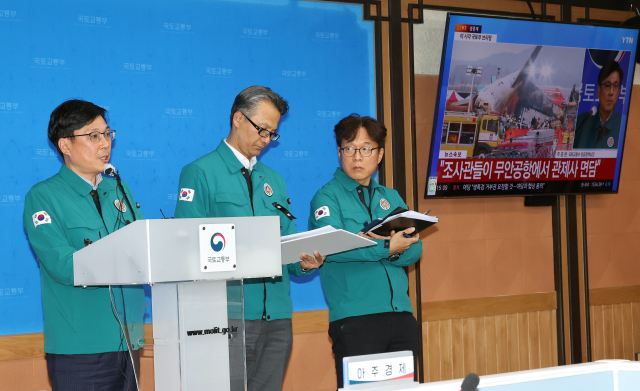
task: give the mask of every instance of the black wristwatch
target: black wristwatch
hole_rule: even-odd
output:
[[[399,253],[394,253],[388,257],[388,259],[390,262],[394,262],[398,260],[400,258],[401,254]]]

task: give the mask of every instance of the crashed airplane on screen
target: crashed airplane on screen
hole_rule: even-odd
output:
[[[516,100],[519,111],[526,109],[532,110],[539,113],[544,116],[556,118],[561,111],[561,107],[556,104],[530,80],[531,70],[542,46],[536,46],[523,68],[504,77],[496,80],[478,92],[473,107],[475,112],[502,114],[507,106],[508,107]]]

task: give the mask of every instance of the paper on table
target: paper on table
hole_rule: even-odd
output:
[[[360,236],[341,229],[337,230],[330,226],[326,226],[318,229],[301,233],[281,237],[281,253],[283,265],[299,262],[301,253],[312,255],[316,251],[324,256],[368,246],[376,245],[375,241],[364,238]]]

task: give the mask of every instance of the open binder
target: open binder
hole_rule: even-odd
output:
[[[437,223],[439,218],[423,214],[400,207],[398,207],[383,219],[377,219],[366,225],[361,232],[365,233],[372,232],[378,235],[385,236],[389,236],[392,230],[398,232],[409,228],[414,227],[416,233],[421,231]]]
[[[282,263],[286,264],[298,262],[300,254],[304,253],[312,256],[314,251],[318,252],[322,255],[329,255],[364,247],[376,245],[374,241],[357,235],[341,229],[336,229],[329,225],[317,229],[305,232],[284,236],[281,239]]]

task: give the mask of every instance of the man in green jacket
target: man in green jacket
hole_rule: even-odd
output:
[[[178,199],[175,212],[175,218],[254,216],[280,216],[281,236],[296,233],[293,215],[289,212],[290,204],[283,178],[276,172],[260,162],[256,158],[272,140],[276,140],[281,136],[276,132],[281,116],[288,112],[288,104],[282,97],[266,87],[251,86],[239,93],[232,106],[230,121],[231,129],[227,139],[222,140],[216,150],[185,166],[180,175]],[[289,295],[290,280],[288,275],[303,276],[321,265],[325,258],[316,252],[313,257],[302,253],[299,263],[282,266],[282,276],[275,278],[260,278],[244,280],[244,302],[246,341],[246,365],[249,390],[281,390],[292,344],[292,304]]]
[[[133,390],[136,386],[134,371],[130,357],[139,361],[137,341],[142,337],[142,325],[145,303],[142,286],[114,287],[111,294],[109,287],[75,287],[73,275],[73,253],[134,221],[143,217],[126,183],[122,182],[122,188],[117,187],[115,178],[102,177],[103,166],[110,161],[111,143],[116,132],[107,126],[105,109],[86,101],[71,100],[61,104],[51,114],[48,131],[49,139],[63,157],[64,163],[57,174],[33,187],[26,196],[23,222],[30,243],[40,264],[44,321],[45,350],[48,372],[53,390]],[[112,309],[113,301],[124,304],[124,312],[119,315],[126,320],[134,352],[130,355],[119,322]],[[123,198],[123,188],[130,203]]]
[[[414,359],[418,352],[417,323],[412,314],[411,304],[408,294],[408,279],[403,268],[418,262],[422,252],[422,245],[413,227],[401,232],[392,232],[388,238],[372,234],[364,236],[375,241],[377,245],[329,255],[320,271],[321,281],[329,307],[329,334],[333,342],[338,388],[343,388],[343,357],[407,350],[414,351]],[[354,113],[339,122],[334,128],[341,167],[334,172],[334,178],[322,187],[312,199],[308,223],[311,230],[328,225],[354,233],[359,233],[366,223],[385,217],[397,207],[408,208],[395,190],[379,185],[372,177],[383,156],[386,130],[383,124],[370,117],[361,117]]]

